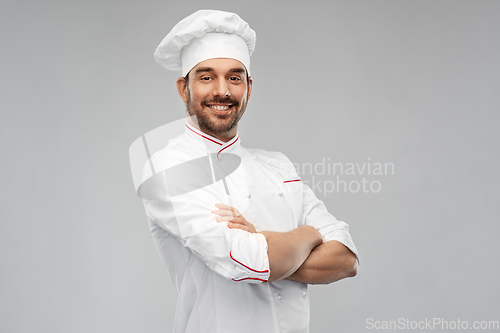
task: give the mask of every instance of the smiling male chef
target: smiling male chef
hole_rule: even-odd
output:
[[[163,171],[166,200],[144,196],[144,203],[152,235],[161,257],[167,267],[178,294],[174,333],[226,332],[309,332],[309,307],[308,284],[327,284],[357,274],[357,253],[346,223],[336,220],[308,187],[302,183],[291,162],[281,153],[242,147],[237,128],[251,95],[253,82],[250,72],[250,57],[255,47],[256,33],[237,14],[213,10],[200,10],[180,21],[161,42],[154,54],[157,62],[168,70],[182,71],[176,83],[179,95],[186,104],[189,117],[183,134],[170,141],[166,147],[153,155],[149,162],[156,173]],[[154,179],[146,171],[143,180]]]

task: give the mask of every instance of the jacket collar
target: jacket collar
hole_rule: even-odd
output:
[[[233,150],[240,145],[240,141],[238,133],[232,139],[227,142],[224,142],[204,132],[203,132],[187,122],[185,132],[188,137],[197,143],[197,145],[201,145],[211,152],[217,153],[218,158],[220,153],[227,153]]]

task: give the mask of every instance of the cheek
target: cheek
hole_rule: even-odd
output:
[[[210,98],[209,94],[206,92],[199,89],[195,92],[191,92],[190,96],[192,101],[198,103],[199,103],[205,100],[209,100]]]
[[[190,92],[187,97],[188,99],[188,103],[193,104],[199,104],[199,99],[197,95],[191,92]]]
[[[248,98],[248,94],[246,89],[239,89],[239,90],[234,92],[233,94],[233,98],[237,99],[236,100],[240,101],[240,103],[246,102]]]

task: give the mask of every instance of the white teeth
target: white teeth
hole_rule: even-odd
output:
[[[217,106],[214,105],[210,106],[210,107],[219,111],[226,111],[231,107],[227,106]]]

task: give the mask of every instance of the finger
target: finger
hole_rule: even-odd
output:
[[[220,209],[229,210],[234,209],[234,208],[228,205],[220,203],[216,203],[215,206]]]
[[[230,216],[220,216],[215,219],[219,222],[229,222],[237,223],[245,225],[246,224],[244,220]]]
[[[231,223],[230,223],[228,225],[229,228],[234,229],[238,229],[243,230],[249,232],[250,232],[250,231],[249,227],[239,224]]]
[[[232,220],[234,218],[230,216],[220,216],[215,219],[219,222],[227,222]]]
[[[216,214],[222,216],[234,216],[234,213],[232,211],[226,210],[215,210],[210,213]]]
[[[215,206],[220,209],[223,210],[228,210],[233,212],[235,216],[236,216],[240,215],[239,211],[235,208],[228,205],[217,203],[216,202]]]

